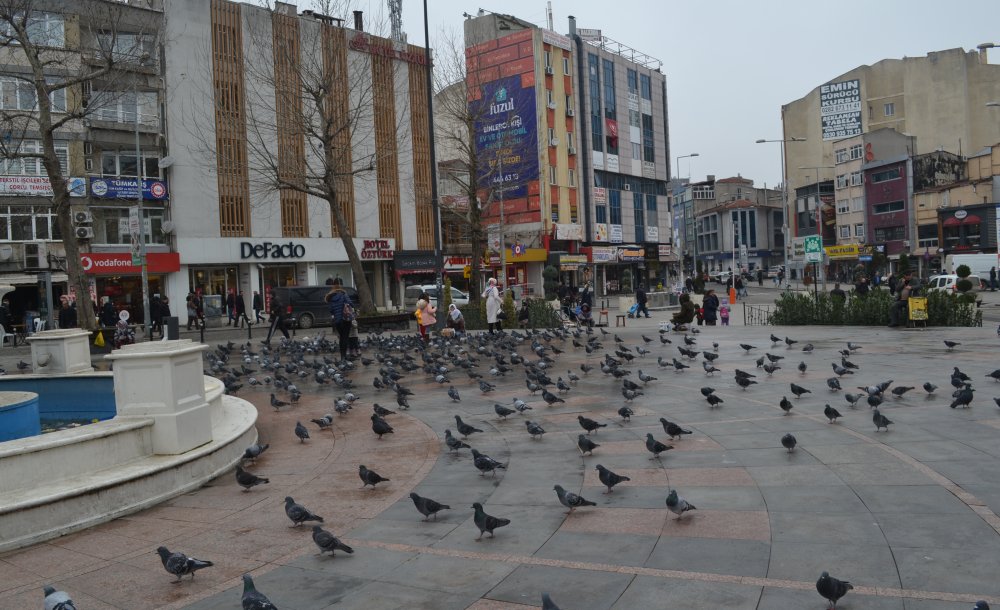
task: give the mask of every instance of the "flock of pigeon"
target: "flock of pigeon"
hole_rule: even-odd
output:
[[[495,380],[523,373],[527,392],[550,406],[565,402],[564,396],[595,369],[589,357],[604,352],[597,366],[602,374],[620,385],[625,404],[617,411],[625,424],[636,414],[631,405],[656,378],[638,368],[634,383],[629,365],[650,354],[657,341],[661,350],[674,343],[663,329],[657,339],[641,335],[642,344],[630,346],[615,333],[611,351],[603,346],[611,332],[586,328],[468,335],[464,340],[436,339],[426,345],[416,337],[373,335],[362,343],[365,355],[353,362],[333,360],[337,345],[320,336],[301,340],[284,340],[275,347],[263,346],[255,353],[249,345],[220,345],[206,355],[207,373],[221,379],[228,393],[234,394],[249,384],[270,393],[270,406],[277,410],[295,407],[304,391],[334,390],[333,411],[309,420],[322,431],[331,428],[338,417],[347,416],[361,399],[353,378],[377,366],[371,385],[375,392],[393,395],[398,409],[408,409],[414,392],[402,383],[420,374],[443,389],[442,404],[463,401],[457,385],[465,376],[482,398],[496,390]],[[844,378],[861,372],[852,360],[862,347],[849,341],[832,364],[833,375],[824,381],[829,394],[841,392],[851,410],[865,397],[877,432],[894,424],[878,408],[887,400],[898,400],[915,387],[893,386],[893,379],[857,387],[858,393],[843,391]],[[455,427],[443,430],[445,444],[451,453],[470,449],[473,467],[483,476],[505,470],[508,465],[470,446],[469,439],[490,435],[455,414]],[[709,378],[721,372],[719,345],[713,342],[711,350],[697,348],[697,328],[676,347],[682,359],[657,357],[658,367],[687,375],[692,363],[702,357],[702,369]],[[753,372],[735,368],[734,381],[744,392],[775,374],[785,356],[770,352],[783,343],[788,352],[799,342],[771,334],[771,350],[758,358]],[[214,564],[160,546],[157,550],[164,568],[176,581]],[[647,433],[644,445],[653,460],[661,460],[673,443],[694,432],[661,416],[666,443]],[[244,492],[271,481],[246,469],[266,452],[270,444],[255,444],[247,448],[234,476]],[[582,456],[592,456],[601,446],[592,439],[608,424],[580,415],[576,418],[583,432],[577,435],[577,447]],[[478,501],[471,506],[479,540],[510,524],[510,519],[489,514]],[[971,378],[955,366],[950,383],[955,389],[950,407],[970,408],[974,395]],[[823,572],[816,583],[817,592],[834,606],[853,586]],[[320,553],[355,552],[321,525],[312,525],[312,538]],[[243,610],[269,610],[277,607],[255,588],[251,575],[244,574]],[[284,499],[284,511],[292,527],[325,520],[290,497]],[[395,432],[388,419],[397,412],[373,402],[370,427],[377,440]],[[501,421],[518,414],[527,417],[538,405],[516,397],[509,405],[494,403],[494,411]],[[554,373],[559,355],[570,349],[588,355],[578,374],[568,369],[565,377]],[[426,522],[451,506],[410,492],[413,505]],[[597,504],[556,484],[553,488],[559,503],[571,512]],[[697,508],[668,485],[665,507],[680,518]],[[45,587],[45,610],[73,610],[75,606],[66,593]],[[628,479],[597,463],[594,467],[607,495]],[[784,395],[778,405],[789,416],[803,395],[815,393],[803,385],[790,383],[791,401]],[[391,480],[360,463],[357,470],[364,487],[373,487]],[[547,433],[538,420],[524,419],[526,435],[540,442]],[[803,358],[796,368],[805,379],[815,347],[809,342],[800,348]],[[705,386],[700,392],[712,409],[724,404],[714,388]],[[309,429],[299,420],[292,431],[301,444],[310,440]],[[785,450],[794,451],[799,442],[789,432],[779,439]],[[844,416],[828,403],[822,412],[831,424]],[[548,594],[542,594],[543,609],[558,610]],[[922,389],[933,396],[939,387],[927,381]],[[739,344],[746,355],[759,349],[751,344]],[[985,376],[1000,381],[1000,368]],[[960,344],[946,341],[949,352]],[[987,610],[986,602],[978,602],[976,609]]]

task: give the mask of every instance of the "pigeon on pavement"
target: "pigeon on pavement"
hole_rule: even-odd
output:
[[[839,580],[831,576],[824,570],[816,583],[816,590],[822,597],[830,603],[829,608],[836,608],[837,601],[845,596],[847,592],[854,587],[848,582]]]
[[[673,447],[666,445],[661,442],[656,440],[651,433],[647,433],[645,444],[647,450],[654,454],[654,458],[649,459],[659,459],[661,453],[673,449]]]
[[[890,391],[896,398],[900,398],[907,392],[915,388],[914,387],[906,386],[897,386]]]
[[[483,534],[488,532],[491,538],[494,537],[494,530],[498,528],[503,527],[510,524],[510,520],[505,518],[496,517],[488,514],[484,511],[481,503],[475,502],[472,507],[475,511],[474,516],[474,522],[481,534],[476,539],[477,541],[481,539]]]
[[[572,513],[577,508],[588,506],[596,506],[595,502],[589,501],[582,497],[574,493],[566,491],[564,488],[557,484],[553,488],[556,493],[561,504],[569,508],[568,513]]]
[[[380,441],[384,434],[391,434],[395,432],[391,425],[378,415],[373,413],[371,416],[372,430],[377,436]]]
[[[263,445],[255,443],[246,449],[242,458],[244,460],[248,460],[255,462],[258,457],[269,448],[269,444],[265,444]]]
[[[885,416],[881,414],[877,407],[873,412],[873,422],[876,426],[876,432],[878,432],[880,428],[885,428],[888,432],[888,425],[894,423]]]
[[[791,392],[796,395],[797,400],[802,395],[806,393],[811,393],[811,391],[807,389],[796,384],[790,384]]]
[[[313,521],[324,522],[323,518],[312,513],[303,506],[295,502],[291,496],[285,496],[285,511],[287,516],[293,523],[292,527],[297,526],[306,521]]]
[[[779,403],[780,408],[784,411],[784,415],[789,415],[794,405],[784,395]]]
[[[460,402],[461,400],[458,390],[454,386],[450,386],[446,394],[455,402]]]
[[[192,581],[196,571],[213,565],[212,561],[199,560],[179,552],[171,552],[164,546],[160,546],[155,550],[159,555],[164,568],[169,573],[177,577],[175,583],[179,582],[184,575],[191,575]]]
[[[857,402],[861,399],[861,395],[859,394],[845,393],[844,395],[845,399],[853,409],[856,406]]]
[[[476,433],[482,433],[483,431],[468,424],[463,421],[459,415],[455,415],[454,418],[456,422],[456,430],[466,438],[471,434]]]
[[[363,488],[369,485],[374,489],[378,483],[391,481],[389,479],[383,477],[374,471],[369,469],[364,465],[359,465],[359,477],[363,483]]]
[[[838,391],[842,390],[838,377],[827,378],[827,385],[831,391]]]
[[[542,593],[542,610],[560,610],[558,606],[554,603],[548,593]]]
[[[460,449],[465,448],[471,448],[469,445],[454,437],[449,429],[445,429],[445,440],[446,444],[452,452],[456,452]]]
[[[506,466],[502,463],[485,454],[481,454],[478,450],[472,449],[471,451],[474,458],[474,466],[481,472],[481,476],[484,476],[486,472],[491,472],[495,476],[496,469],[506,469]]]
[[[827,403],[824,408],[824,415],[828,418],[829,422],[827,423],[835,423],[836,420],[842,416],[836,409],[832,407]]]
[[[309,432],[301,423],[297,421],[294,431],[296,436],[300,439],[300,443],[304,443],[305,439],[310,438]]]
[[[510,415],[514,414],[517,412],[515,409],[511,409],[499,404],[500,403],[494,403],[494,409],[498,416],[502,419],[506,419]]]
[[[713,394],[706,396],[706,400],[710,405],[713,409],[717,404],[722,404],[725,402],[721,398]]]
[[[545,402],[550,406],[556,403],[565,403],[565,400],[550,392],[546,389],[542,387],[542,397]]]
[[[577,418],[581,427],[589,433],[597,431],[601,427],[606,427],[608,424],[601,424],[594,420],[585,417],[581,415]]]
[[[673,441],[675,438],[680,439],[682,435],[688,435],[692,434],[692,431],[680,427],[680,426],[661,417],[660,421],[665,431]]]
[[[609,493],[613,492],[613,487],[622,482],[631,480],[629,477],[617,474],[609,470],[602,465],[598,464],[595,468],[598,472],[599,479],[603,485],[607,486],[607,491],[602,493]]]
[[[436,521],[436,514],[442,510],[450,510],[450,506],[442,504],[432,499],[420,496],[415,493],[410,493],[409,496],[413,502],[417,510],[426,518],[422,520],[427,521],[432,515]]]
[[[270,397],[270,404],[276,411],[280,409],[280,407],[288,406],[289,403],[276,398],[275,394],[271,392]]]
[[[961,345],[961,343],[953,341],[948,340],[944,340],[944,344],[946,345],[948,349],[947,351],[953,351],[955,347]]]
[[[244,588],[241,600],[243,610],[278,610],[276,606],[263,594],[256,590],[251,576],[248,572],[243,575]]]
[[[525,422],[527,431],[532,439],[541,438],[545,434],[545,430],[537,423],[529,420]]]
[[[966,383],[963,389],[958,390],[954,395],[954,399],[950,405],[950,408],[954,409],[958,406],[969,407],[974,397],[974,391],[968,383]]]
[[[670,511],[678,515],[678,520],[682,517],[684,512],[692,510],[697,510],[696,507],[688,502],[682,497],[677,494],[676,490],[670,490],[670,491],[666,499],[666,505]]]
[[[634,413],[633,409],[627,406],[623,406],[618,409],[618,414],[622,417],[624,421],[628,422]]]
[[[926,391],[928,395],[930,395],[934,394],[934,393],[937,388],[937,386],[929,382],[925,382],[922,387]]]
[[[340,550],[349,554],[353,554],[353,549],[341,541],[330,532],[323,529],[318,525],[314,525],[312,532],[312,539],[319,549],[318,556],[326,552],[330,552],[331,556],[335,556],[335,551]]]
[[[243,487],[245,493],[253,487],[261,484],[265,484],[269,483],[269,479],[258,476],[244,470],[240,465],[236,465],[236,480],[239,486]]]
[[[583,434],[579,434],[578,439],[578,447],[582,453],[580,454],[585,454],[589,453],[591,456],[594,449],[600,446],[600,445],[592,441],[588,436]]]
[[[48,585],[43,588],[44,598],[44,610],[76,610],[76,606],[66,591],[58,591],[53,587]]]
[[[797,442],[796,438],[790,433],[786,433],[781,439],[782,446],[786,448],[789,452],[793,451],[796,446]]]

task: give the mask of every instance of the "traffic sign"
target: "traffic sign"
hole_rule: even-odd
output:
[[[471,277],[471,266],[466,264],[463,268],[463,278],[468,279]]]
[[[822,239],[819,235],[805,236],[804,243],[804,250],[805,262],[810,263],[821,263],[823,259],[823,254]]]

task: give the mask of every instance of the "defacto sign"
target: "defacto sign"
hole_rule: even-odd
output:
[[[289,242],[282,244],[267,241],[257,244],[246,242],[240,242],[240,258],[244,260],[249,259],[297,259],[305,257],[305,246],[293,242]]]

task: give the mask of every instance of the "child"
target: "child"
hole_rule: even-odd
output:
[[[704,307],[699,307],[696,314],[697,322],[698,327],[704,325]]]
[[[722,306],[719,311],[721,322],[723,326],[729,326],[729,310],[728,306]]]

